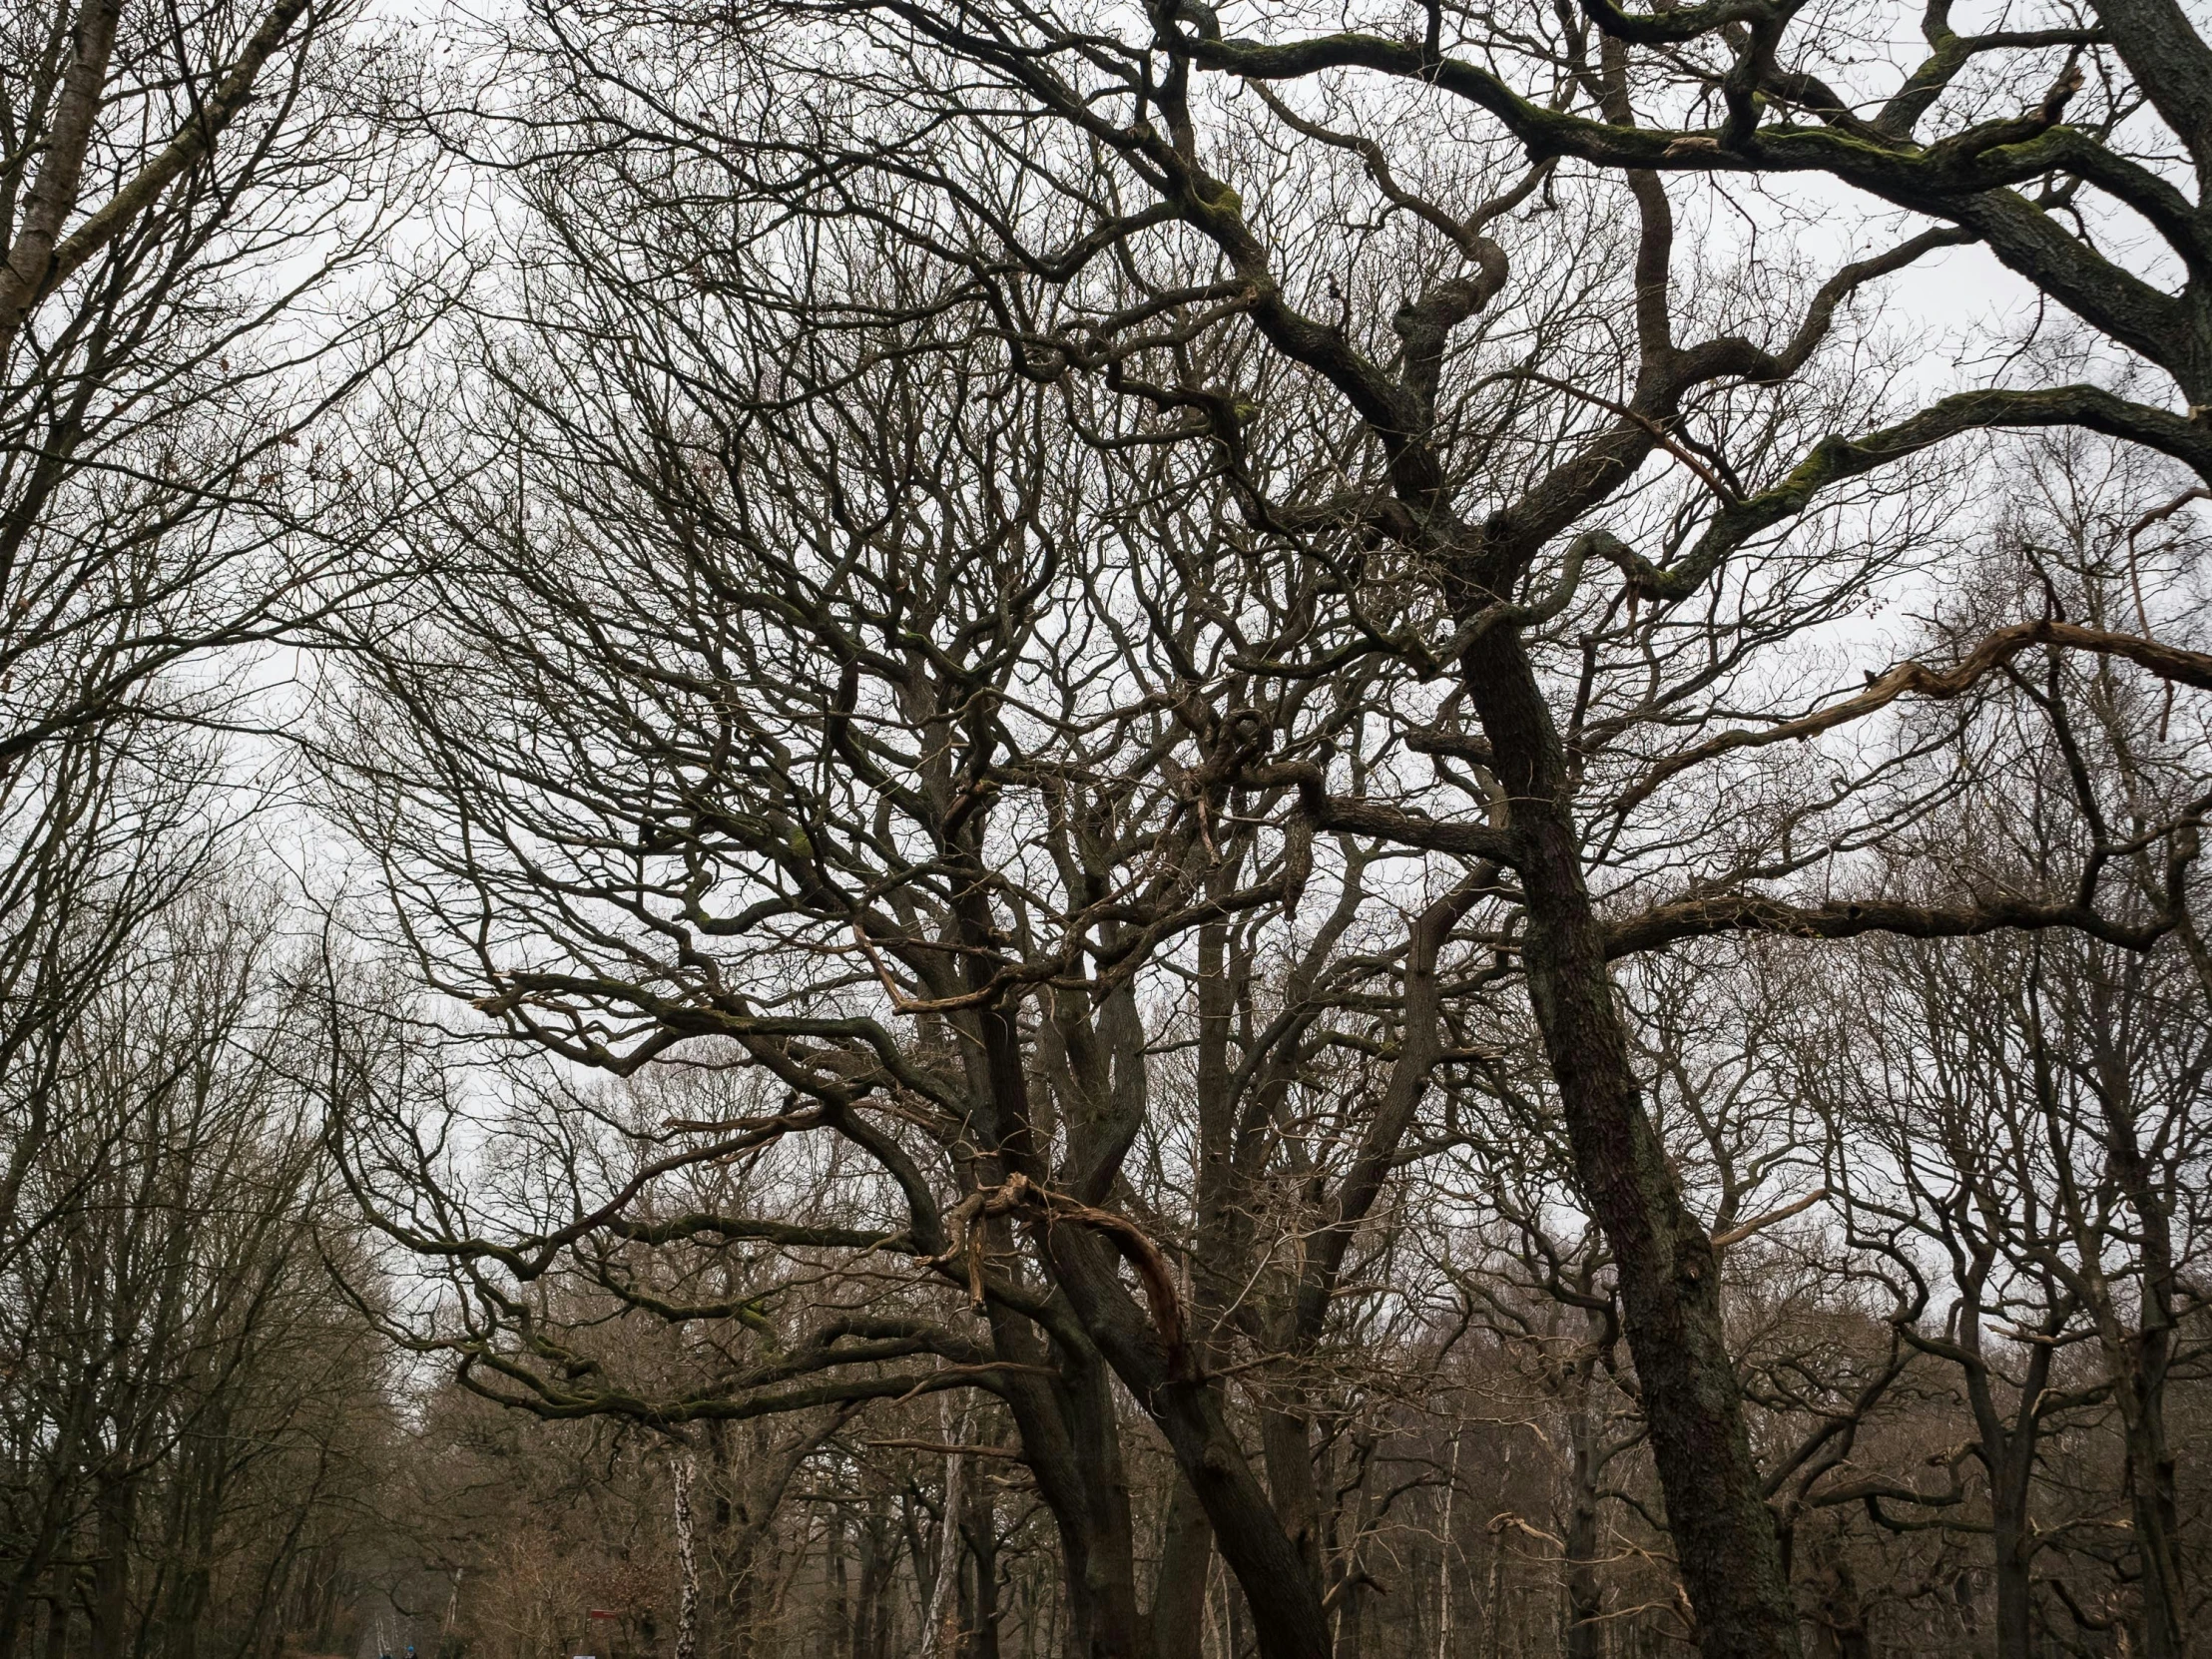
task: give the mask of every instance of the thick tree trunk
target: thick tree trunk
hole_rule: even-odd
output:
[[[1966,1278],[1963,1289],[1962,1344],[1970,1362],[1964,1373],[1967,1398],[1978,1431],[1978,1451],[1989,1485],[1995,1608],[1995,1659],[2028,1659],[2032,1649],[2031,1561],[2036,1545],[2031,1511],[2042,1402],[2051,1374],[2055,1343],[2034,1342],[2018,1381],[2009,1421],[2002,1412],[1995,1378],[1980,1359],[1981,1321],[1987,1310],[1982,1300],[1986,1259]],[[2068,1324],[2070,1309],[2063,1305],[2051,1309],[2040,1336],[2053,1337]]]
[[[734,1494],[743,1476],[738,1458],[720,1424],[710,1424],[714,1494],[706,1555],[714,1579],[710,1651],[722,1659],[750,1659],[754,1648],[757,1590],[756,1557],[762,1536],[757,1520]]]
[[[1324,1581],[1321,1542],[1321,1500],[1314,1470],[1309,1420],[1303,1412],[1271,1406],[1261,1411],[1261,1437],[1268,1480],[1278,1516],[1305,1567],[1316,1596],[1322,1594]]]
[[[885,1545],[886,1520],[880,1499],[876,1499],[857,1529],[858,1591],[854,1601],[851,1646],[852,1659],[889,1659],[889,1593],[893,1576],[892,1553]]]
[[[1171,1495],[1163,1528],[1160,1561],[1155,1575],[1152,1607],[1147,1621],[1150,1633],[1150,1659],[1202,1659],[1206,1597],[1213,1549],[1212,1528],[1189,1482],[1178,1477]]]
[[[1557,1087],[1581,1189],[1615,1256],[1624,1318],[1673,1539],[1705,1659],[1790,1659],[1800,1651],[1798,1624],[1743,1418],[1738,1383],[1724,1336],[1718,1262],[1709,1237],[1686,1205],[1644,1107],[1606,963],[1605,940],[1585,883],[1563,747],[1519,639],[1499,628],[1465,658],[1464,679],[1496,759],[1527,904],[1523,960],[1531,1001]]]
[[[1213,1526],[1223,1559],[1246,1590],[1263,1659],[1330,1659],[1329,1627],[1319,1591],[1227,1420],[1218,1386],[1198,1378],[1188,1349],[1175,1354],[1148,1310],[1133,1301],[1121,1279],[1119,1258],[1080,1225],[1043,1230],[1052,1277],[1092,1350],[1154,1416]],[[977,1045],[969,1067],[978,1098],[990,1102],[988,1133],[1007,1171],[1045,1188],[1053,1177],[1037,1150],[1019,1035],[1003,1008],[993,1005],[975,1015]],[[1071,1619],[1079,1597],[1088,1600],[1092,1653],[1103,1659],[1135,1654],[1145,1632],[1137,1617],[1132,1550],[1115,1549],[1068,1560]],[[1070,1413],[1066,1423],[1117,1538],[1134,1538],[1104,1370],[1056,1354],[1070,1388],[1086,1387],[1097,1402]],[[968,898],[969,983],[982,989],[994,971],[988,911]],[[1015,1404],[1024,1445],[1043,1492],[1055,1449],[1030,1435],[1048,1416]],[[1087,1546],[1087,1537],[1045,1492],[1067,1540]],[[994,1314],[994,1335],[1000,1355],[1010,1358],[1020,1349]],[[1063,1490],[1068,1497],[1083,1489],[1072,1479]],[[1098,1373],[1095,1389],[1085,1381],[1085,1370]],[[1016,1385],[1008,1396],[1017,1403],[1026,1391]]]
[[[1101,1245],[1075,1228],[1059,1228],[1049,1236],[1055,1279],[1114,1371],[1154,1417],[1208,1518],[1222,1559],[1244,1589],[1262,1659],[1331,1659],[1329,1621],[1307,1559],[1284,1526],[1229,1420],[1218,1384],[1177,1371],[1159,1331],[1127,1295]],[[1127,1512],[1125,1489],[1119,1507]]]
[[[1120,1443],[1118,1417],[1106,1368],[1095,1354],[1076,1355],[1059,1346],[1049,1354],[1061,1376],[1050,1383],[1020,1380],[1008,1387],[1006,1397],[1020,1433],[1024,1459],[1055,1522],[1061,1550],[1069,1623],[1062,1649],[1069,1659],[1142,1659],[1143,1626],[1137,1600],[1134,1525]],[[1047,1350],[1026,1340],[1015,1321],[993,1314],[1000,1352],[1029,1365],[1045,1360]]]
[[[89,1604],[90,1659],[125,1659],[130,1650],[127,1631],[130,1578],[130,1548],[136,1511],[136,1483],[127,1478],[103,1478],[94,1501],[97,1554],[92,1568]]]
[[[1203,1382],[1178,1382],[1161,1384],[1155,1392],[1155,1415],[1211,1522],[1219,1552],[1244,1589],[1261,1659],[1333,1659],[1329,1622],[1303,1552],[1286,1531],[1227,1420],[1217,1389]]]
[[[2165,1433],[2162,1389],[2138,1398],[2128,1426],[2126,1447],[2131,1488],[2131,1505],[2143,1597],[2144,1647],[2147,1659],[2181,1659],[2188,1647],[2183,1618],[2184,1598],[2179,1569],[2175,1458]]]
[[[2026,1556],[2023,1507],[2000,1497],[1995,1501],[1994,1538],[1995,1659],[2029,1659],[2032,1649],[2030,1580]]]
[[[86,159],[93,141],[106,88],[107,69],[122,14],[122,0],[85,0],[72,29],[70,57],[47,130],[41,164],[25,199],[16,240],[0,266],[0,356],[6,353],[47,283],[64,227],[77,202]]]
[[[1992,1433],[1993,1411],[1985,1377],[1970,1380],[1975,1404],[1984,1424],[1983,1447],[1990,1488],[1995,1612],[1995,1659],[2029,1659],[2032,1649],[2031,1557],[2034,1545],[2030,1514],[2030,1489],[2038,1429],[2032,1406],[2048,1368],[2048,1348],[2039,1350],[2031,1362],[2016,1424],[2008,1432]]]
[[[2181,1659],[2186,1650],[2185,1601],[2180,1568],[2175,1458],[2166,1431],[2165,1397],[2177,1320],[2174,1307],[2179,1286],[2168,1197],[2143,1153],[2127,1058],[2109,1039],[2112,1021],[2096,1024],[2097,1091],[2108,1159],[2139,1228],[2140,1291],[2134,1330],[2130,1332],[2108,1282],[2098,1272],[2095,1315],[2123,1423],[2125,1455],[2143,1608],[2143,1644],[2147,1659]],[[2093,1262],[2095,1245],[2085,1240],[2084,1263]]]

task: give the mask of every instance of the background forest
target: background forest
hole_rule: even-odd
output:
[[[0,1659],[1740,1659],[2212,1655],[2212,18],[2178,0],[519,0],[492,7],[337,0],[15,0],[0,38]]]

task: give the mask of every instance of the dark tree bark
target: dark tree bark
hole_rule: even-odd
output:
[[[1569,1499],[1563,1542],[1566,1659],[1600,1659],[1604,1649],[1603,1588],[1597,1569],[1600,1539],[1598,1479],[1602,1469],[1598,1440],[1598,1425],[1588,1399],[1588,1379],[1585,1375],[1568,1413]]]
[[[1523,955],[1531,1002],[1557,1086],[1583,1194],[1605,1234],[1616,1267],[1624,1320],[1683,1579],[1699,1616],[1699,1642],[1708,1659],[1769,1659],[1798,1649],[1798,1620],[1742,1414],[1735,1366],[1725,1341],[1718,1262],[1707,1230],[1689,1210],[1647,1114],[1606,964],[1605,933],[1591,905],[1568,800],[1572,788],[1560,740],[1527,658],[1514,639],[1502,637],[1469,654],[1462,672],[1498,763],[1526,904],[1527,934]]]
[[[1172,1489],[1162,1527],[1161,1555],[1153,1586],[1153,1597],[1148,1619],[1151,1659],[1200,1659],[1206,1625],[1206,1603],[1213,1549],[1211,1525],[1187,1479],[1177,1478]]]

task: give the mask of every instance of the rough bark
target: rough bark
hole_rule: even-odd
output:
[[[1313,1463],[1310,1422],[1302,1410],[1271,1405],[1261,1412],[1261,1435],[1268,1480],[1278,1516],[1296,1550],[1317,1596],[1322,1593],[1321,1500]]]
[[[697,1659],[698,1631],[699,1577],[691,1493],[692,1469],[689,1457],[679,1457],[674,1468],[674,1519],[679,1571],[679,1606],[673,1659]]]
[[[1725,1342],[1718,1263],[1708,1233],[1685,1204],[1642,1100],[1606,964],[1605,937],[1585,883],[1563,747],[1520,640],[1497,631],[1463,660],[1463,678],[1496,758],[1527,906],[1523,960],[1531,1000],[1564,1115],[1579,1183],[1616,1261],[1625,1324],[1684,1584],[1699,1617],[1698,1639],[1705,1659],[1772,1659],[1800,1651],[1797,1620],[1744,1422],[1737,1377]]]
[[[1179,1478],[1170,1497],[1163,1525],[1161,1555],[1154,1581],[1152,1604],[1148,1618],[1151,1659],[1200,1659],[1203,1647],[1205,1604],[1213,1546],[1211,1526],[1189,1482]]]
[[[1113,1396],[1104,1365],[1095,1354],[1075,1354],[1062,1347],[1052,1355],[1061,1376],[1049,1382],[1023,1378],[1009,1386],[1006,1397],[1020,1432],[1024,1459],[1055,1522],[1061,1550],[1069,1621],[1062,1650],[1072,1659],[1141,1659],[1142,1624],[1138,1610],[1134,1561],[1134,1527]],[[1014,1320],[994,1314],[1002,1351],[1044,1357],[1043,1345],[1029,1343]]]
[[[2101,1036],[2097,1044],[2098,1096],[2107,1158],[2139,1231],[2140,1303],[2132,1333],[2125,1328],[2109,1288],[2098,1273],[2097,1326],[2123,1423],[2123,1442],[2143,1610],[2143,1641],[2147,1659],[2179,1659],[2186,1650],[2185,1595],[2181,1572],[2176,1460],[2168,1435],[2165,1405],[2175,1331],[2178,1283],[2171,1212],[2143,1153],[2126,1063]]]
[[[963,1659],[1000,1659],[1000,1609],[998,1591],[998,1539],[995,1501],[988,1481],[972,1477],[966,1484],[967,1500],[963,1509],[962,1529],[971,1570],[971,1593],[967,1596],[963,1624],[967,1636]]]
[[[1204,1382],[1165,1382],[1156,1392],[1155,1414],[1210,1520],[1223,1559],[1243,1587],[1261,1659],[1332,1659],[1333,1644],[1325,1609],[1309,1575],[1306,1558],[1281,1523],[1227,1419],[1218,1390]]]

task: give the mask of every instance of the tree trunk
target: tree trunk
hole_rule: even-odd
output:
[[[850,1608],[848,1579],[844,1546],[844,1517],[841,1505],[830,1503],[827,1508],[825,1547],[825,1592],[821,1623],[823,1652],[832,1659],[849,1659]]]
[[[1160,1384],[1154,1392],[1156,1418],[1210,1520],[1221,1556],[1243,1588],[1261,1659],[1331,1659],[1333,1645],[1326,1613],[1304,1554],[1285,1529],[1226,1418],[1218,1390],[1205,1382],[1173,1382]]]
[[[753,1534],[749,1516],[742,1513],[736,1496],[741,1468],[725,1424],[712,1421],[708,1426],[712,1501],[706,1533],[706,1562],[710,1575],[711,1593],[706,1599],[713,1610],[707,1627],[708,1651],[718,1659],[750,1659],[752,1640],[751,1611]]]
[[[2133,1333],[2129,1333],[2105,1275],[2096,1269],[2095,1244],[2086,1240],[2082,1264],[2092,1270],[2099,1335],[2123,1420],[2125,1457],[2143,1606],[2144,1646],[2147,1659],[2181,1659],[2186,1647],[2179,1549],[2175,1459],[2167,1435],[2164,1404],[2177,1319],[2174,1306],[2179,1287],[2169,1201],[2143,1152],[2127,1058],[2113,1042],[2109,1016],[2096,1021],[2094,1036],[2098,1099],[2107,1159],[2139,1228],[2139,1300]]]
[[[961,1626],[960,1585],[963,1561],[961,1510],[966,1502],[965,1483],[969,1459],[955,1454],[947,1460],[937,1558],[927,1600],[921,1635],[922,1651],[946,1659],[957,1659]],[[963,1409],[952,1444],[964,1443],[971,1428],[971,1410]]]
[[[1261,1436],[1268,1481],[1278,1517],[1306,1568],[1307,1576],[1317,1595],[1322,1594],[1321,1502],[1313,1464],[1310,1422],[1303,1412],[1268,1406],[1261,1410]]]
[[[1872,1651],[1863,1606],[1847,1555],[1840,1548],[1834,1560],[1827,1565],[1821,1588],[1821,1607],[1814,1647],[1816,1659],[1870,1659]]]
[[[1062,1553],[1068,1621],[1062,1648],[1068,1659],[1141,1659],[1142,1624],[1137,1604],[1133,1518],[1121,1454],[1118,1419],[1107,1371],[1095,1354],[1076,1355],[1058,1346],[1051,1353],[1061,1377],[1051,1383],[1019,1380],[1006,1388],[1006,1398],[1020,1433],[1024,1459],[1055,1522]],[[1045,1358],[1044,1349],[1019,1343],[1000,1318],[999,1351],[1032,1364]]]
[[[688,1455],[677,1458],[674,1471],[674,1517],[679,1573],[678,1623],[675,1638],[674,1659],[697,1659],[699,1584],[695,1530],[691,1500],[692,1468]]]
[[[1793,1659],[1801,1649],[1797,1621],[1742,1413],[1738,1382],[1725,1340],[1717,1256],[1703,1227],[1687,1207],[1644,1106],[1606,962],[1605,939],[1585,884],[1580,843],[1569,810],[1571,782],[1550,712],[1519,639],[1497,628],[1463,660],[1464,679],[1496,759],[1527,904],[1523,962],[1533,1009],[1556,1084],[1582,1193],[1609,1244],[1616,1264],[1624,1319],[1676,1551],[1705,1659]]]
[[[1996,1453],[1985,1458],[1989,1475],[1994,1563],[1995,1659],[2029,1659],[2032,1652],[2031,1558],[2034,1546],[2030,1515],[2030,1489],[2038,1427],[2029,1404],[2005,1439],[1987,1450]],[[2030,1380],[2038,1388],[2043,1366],[2031,1362]],[[2046,1362],[2047,1350],[2039,1350],[2035,1362]]]
[[[1317,1584],[1283,1526],[1227,1417],[1219,1385],[1192,1375],[1186,1352],[1179,1367],[1146,1309],[1133,1301],[1120,1276],[1120,1263],[1104,1244],[1079,1226],[1043,1230],[1051,1276],[1084,1335],[1085,1354],[1060,1345],[1053,1352],[1066,1385],[1055,1392],[1066,1404],[1066,1449],[1052,1444],[1050,1414],[1023,1404],[1032,1391],[1018,1384],[1007,1388],[1041,1492],[1061,1523],[1068,1559],[1071,1624],[1082,1610],[1092,1622],[1088,1652],[1097,1659],[1126,1659],[1144,1638],[1135,1596],[1133,1535],[1107,1368],[1145,1404],[1205,1510],[1224,1561],[1246,1590],[1262,1659],[1330,1659],[1329,1628]],[[1006,1145],[1008,1163],[1042,1186],[1049,1176],[1030,1145],[1019,1052],[995,1015],[983,1023],[999,1120],[1024,1126]],[[994,1338],[1001,1357],[1014,1358],[1021,1350],[1005,1315],[994,1314]],[[1074,1522],[1085,1509],[1099,1521],[1101,1549],[1092,1550],[1090,1530]],[[1067,1448],[1077,1459],[1063,1470]]]
[[[998,1595],[998,1540],[995,1502],[989,1483],[976,1472],[971,1470],[963,1529],[968,1544],[967,1555],[972,1567],[972,1587],[965,1618],[967,1637],[964,1659],[1000,1659],[1000,1607]]]
[[[1995,1659],[2029,1659],[2032,1649],[2030,1582],[2025,1550],[2024,1519],[2019,1506],[1999,1498],[1993,1505],[1996,1511],[1993,1529],[1994,1555]]]
[[[1348,1585],[1336,1610],[1337,1627],[1334,1659],[1364,1659],[1365,1614],[1368,1588],[1363,1580]]]
[[[86,0],[71,31],[71,57],[45,139],[42,162],[24,201],[18,237],[0,266],[0,354],[7,353],[50,277],[55,248],[78,198],[83,172],[105,95],[108,65],[122,13],[122,0]]]
[[[1151,1659],[1203,1659],[1205,1605],[1213,1548],[1211,1525],[1188,1481],[1178,1477],[1169,1499],[1149,1619]]]
[[[853,1659],[887,1659],[889,1643],[889,1591],[893,1574],[891,1553],[885,1546],[882,1500],[876,1499],[858,1528],[859,1586],[853,1609],[851,1648]]]
[[[104,1478],[94,1500],[97,1553],[91,1573],[89,1659],[126,1659],[130,1646],[127,1636],[131,1545],[136,1506],[135,1482],[128,1478]]]
[[[2162,1391],[2145,1390],[2137,1399],[2127,1427],[2126,1448],[2131,1491],[2131,1509],[2141,1577],[2146,1659],[2182,1659],[2186,1648],[2178,1548],[2178,1509],[2175,1497],[2176,1462],[2165,1432]]]
[[[1570,1495],[1564,1532],[1565,1650],[1568,1659],[1601,1659],[1603,1595],[1597,1568],[1598,1530],[1598,1466],[1595,1423],[1586,1398],[1590,1380],[1585,1373],[1579,1382],[1584,1397],[1577,1399],[1569,1415]]]

